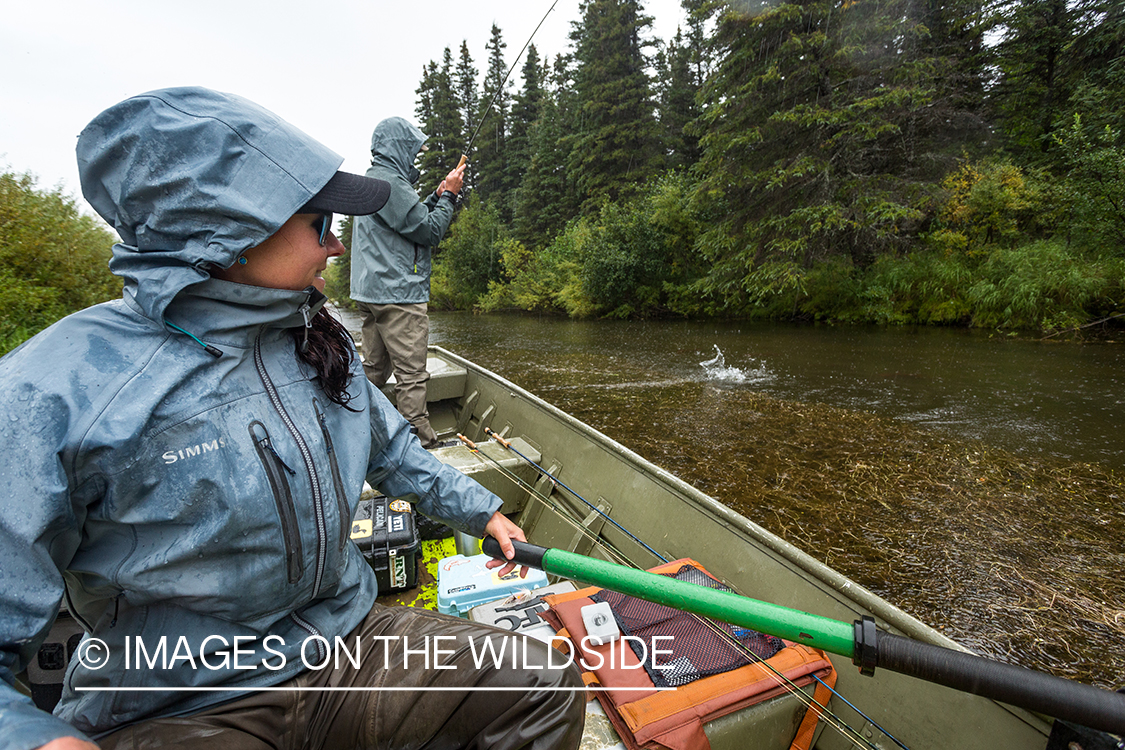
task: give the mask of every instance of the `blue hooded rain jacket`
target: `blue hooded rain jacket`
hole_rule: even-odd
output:
[[[110,267],[124,279],[123,299],[81,311],[46,329],[0,362],[0,749],[31,748],[80,730],[89,738],[146,718],[189,713],[240,696],[237,692],[175,692],[180,687],[246,688],[276,685],[303,670],[301,648],[310,664],[324,658],[323,640],[346,635],[365,617],[376,597],[375,576],[347,535],[364,479],[390,495],[414,500],[420,511],[478,536],[501,500],[423,451],[404,421],[354,362],[350,411],[327,400],[296,353],[290,329],[303,327],[325,299],[313,288],[299,292],[245,286],[209,277],[210,266],[230,267],[242,252],[268,238],[329,180],[343,160],[301,132],[246,100],[201,89],[152,91],[110,108],[89,124],[77,143],[83,193],[120,235]],[[85,633],[86,662],[71,660],[55,718],[39,710],[14,688],[14,677],[33,659],[65,596]]]

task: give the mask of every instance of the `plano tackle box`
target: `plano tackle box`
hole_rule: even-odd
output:
[[[438,566],[438,611],[463,617],[474,607],[509,596],[518,591],[528,591],[548,585],[547,574],[541,570],[529,568],[525,579],[520,577],[521,565],[502,578],[496,574],[500,568],[490,569],[485,566],[492,558],[484,554],[466,556],[458,554],[442,559]]]
[[[376,574],[380,594],[412,588],[417,585],[417,561],[422,548],[414,510],[409,502],[380,495],[361,499],[353,518],[350,535]]]

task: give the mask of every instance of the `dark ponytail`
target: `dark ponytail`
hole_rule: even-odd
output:
[[[307,346],[302,353],[302,346],[305,340],[305,329],[297,328],[292,331],[298,358],[310,365],[316,373],[315,378],[329,400],[352,411],[359,411],[347,406],[353,397],[348,391],[352,376],[351,366],[356,355],[354,343],[344,326],[325,309],[321,308],[313,318],[308,333]]]

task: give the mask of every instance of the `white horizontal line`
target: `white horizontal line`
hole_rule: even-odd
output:
[[[489,687],[328,687],[289,687],[273,686],[271,687],[85,687],[76,687],[75,691],[92,692],[377,692],[382,691],[397,692],[494,692],[515,691],[526,692],[530,690],[546,692],[573,692],[648,691],[676,691],[676,687],[624,687],[620,688],[588,687],[565,688]]]

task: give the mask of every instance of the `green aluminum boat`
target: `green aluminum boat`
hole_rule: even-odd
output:
[[[525,530],[529,543],[604,560],[619,560],[606,554],[607,547],[624,554],[635,567],[647,569],[666,559],[693,558],[740,595],[848,625],[869,616],[880,631],[963,654],[964,648],[824,564],[590,427],[490,371],[438,347],[430,347],[429,417],[441,438],[466,437],[475,447],[462,443],[434,450],[436,456],[477,479],[504,500],[504,510]],[[1035,713],[895,671],[877,668],[871,676],[863,675],[850,657],[829,654],[839,677],[827,710],[850,729],[844,732],[822,719],[813,746],[817,750],[869,747],[876,748],[1014,750],[1100,746],[1062,737],[1072,726]],[[788,748],[806,705],[787,695],[705,724],[711,748]],[[588,726],[587,748],[599,747],[596,730]],[[1125,710],[1125,696],[1081,686],[1121,701]],[[1114,736],[1099,734],[1097,740],[1117,747]],[[510,450],[492,436],[511,442]]]

